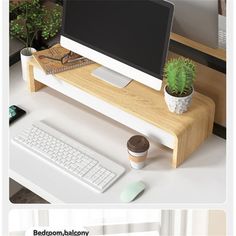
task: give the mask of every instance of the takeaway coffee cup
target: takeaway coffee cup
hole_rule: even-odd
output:
[[[149,146],[149,141],[143,136],[139,135],[135,135],[130,138],[127,143],[127,147],[129,156],[130,163],[132,168],[137,169],[141,169],[144,167],[148,152]]]

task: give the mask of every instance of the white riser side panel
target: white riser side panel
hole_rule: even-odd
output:
[[[162,144],[168,147],[173,149],[174,145],[174,136],[145,121],[134,116],[106,102],[100,99],[85,92],[84,91],[61,80],[52,75],[47,75],[41,70],[37,68],[34,68],[34,76],[36,80],[61,93],[101,113],[126,126],[139,132],[148,137],[154,141]]]

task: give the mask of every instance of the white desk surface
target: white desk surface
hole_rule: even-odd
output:
[[[101,153],[109,157],[126,168],[126,173],[110,188],[105,193],[101,194],[96,193],[90,190],[78,183],[73,179],[42,161],[17,147],[10,142],[10,177],[42,197],[52,203],[120,203],[119,196],[121,191],[128,183],[138,180],[143,180],[147,186],[145,191],[142,196],[132,203],[155,203],[159,204],[170,203],[221,203],[225,201],[226,189],[226,144],[225,140],[213,135],[178,168],[176,169],[171,168],[171,159],[172,151],[166,149],[151,142],[151,146],[146,167],[141,170],[132,170],[127,159],[126,143],[130,136],[136,134],[136,132],[108,118],[49,88],[45,88],[35,93],[28,92],[26,83],[21,78],[20,62],[10,68],[10,104],[18,105],[27,111],[27,115],[23,118],[13,124],[10,128],[10,138],[19,133],[23,128],[34,121],[42,120],[68,135],[91,147]]]

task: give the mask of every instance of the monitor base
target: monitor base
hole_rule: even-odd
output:
[[[133,80],[121,74],[109,69],[105,67],[101,66],[91,72],[91,74],[95,77],[104,81],[114,86],[119,88],[123,88],[129,84],[129,83]]]

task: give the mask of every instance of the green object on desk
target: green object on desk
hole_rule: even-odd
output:
[[[143,192],[145,188],[145,184],[143,182],[139,181],[135,182],[134,182],[128,185],[122,192],[120,196],[121,201],[125,203],[128,203],[134,200]]]

